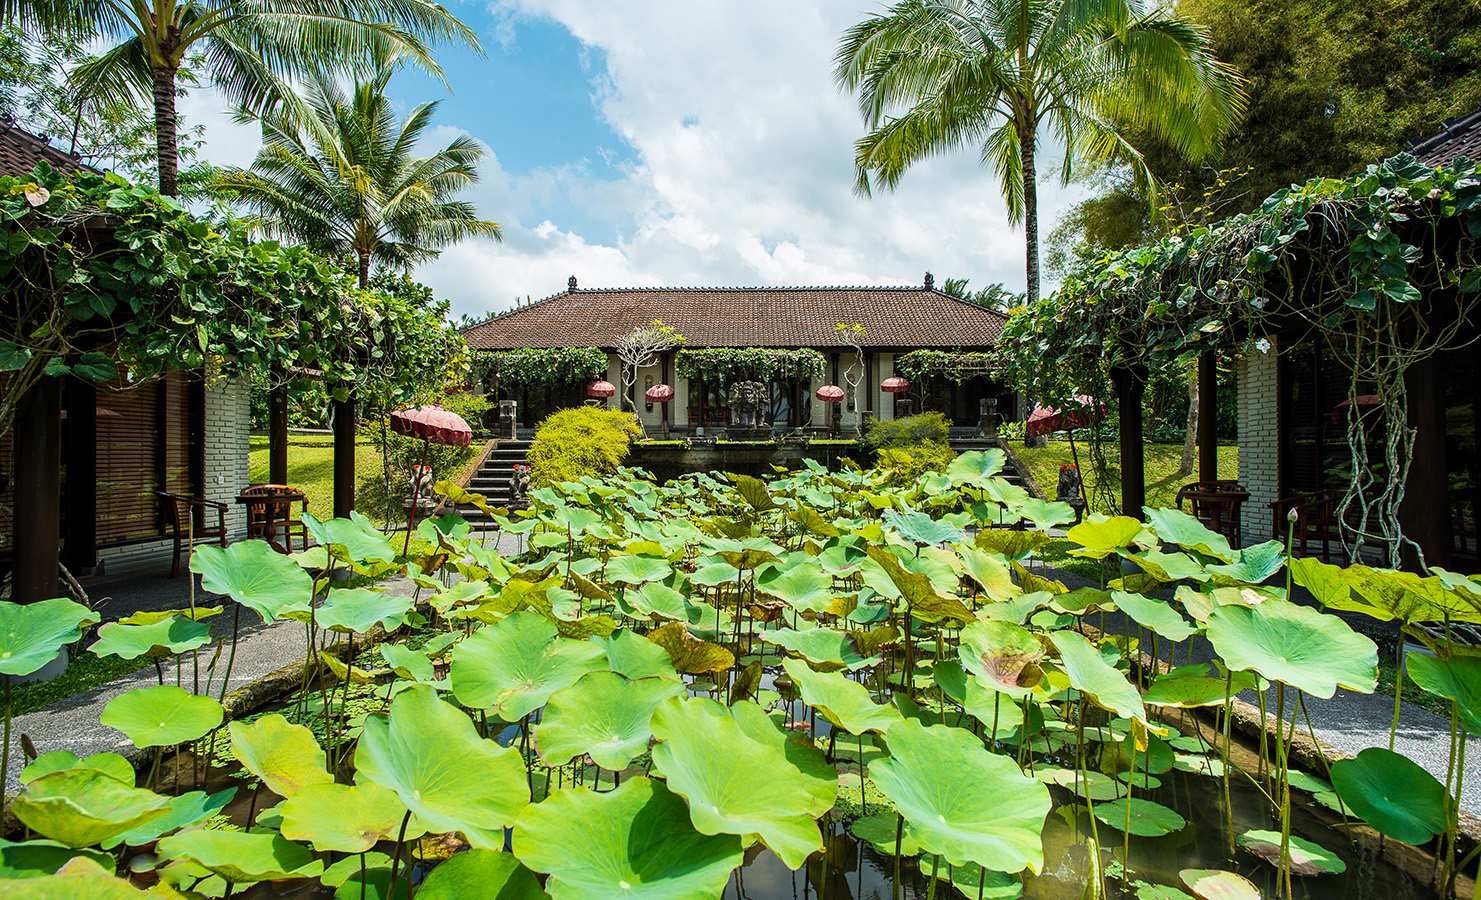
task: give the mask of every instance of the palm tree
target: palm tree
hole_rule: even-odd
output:
[[[114,99],[152,94],[160,192],[173,197],[177,193],[178,173],[176,81],[188,54],[198,52],[207,76],[234,102],[258,108],[273,99],[274,76],[297,79],[329,67],[364,71],[377,51],[393,48],[439,76],[426,41],[456,38],[479,50],[475,34],[433,0],[62,0],[0,0],[0,18],[38,31],[121,38],[120,42],[75,73],[79,89]]]
[[[478,182],[477,163],[487,150],[475,140],[463,135],[429,157],[412,155],[418,140],[430,124],[439,101],[421,104],[399,123],[384,88],[397,66],[382,59],[377,72],[348,93],[327,73],[308,77],[300,98],[285,92],[285,101],[261,119],[264,144],[250,170],[225,169],[219,183],[224,192],[262,216],[269,227],[326,255],[355,262],[361,288],[368,287],[372,261],[398,269],[435,257],[442,247],[468,236],[502,237],[499,224],[478,219],[472,204],[451,198],[460,190]]]
[[[1027,303],[1039,299],[1036,149],[1046,128],[1067,147],[1060,175],[1067,180],[1079,164],[1129,166],[1135,179],[1155,198],[1155,179],[1126,134],[1137,129],[1164,139],[1193,161],[1209,156],[1242,113],[1245,99],[1236,70],[1212,58],[1204,30],[1163,3],[1144,5],[1143,0],[904,0],[848,29],[835,58],[835,75],[843,87],[856,92],[868,134],[856,142],[857,191],[867,196],[873,183],[893,189],[912,163],[966,146],[980,147],[981,160],[998,174],[1011,222],[1025,224]]]

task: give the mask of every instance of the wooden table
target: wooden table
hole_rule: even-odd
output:
[[[236,498],[236,502],[245,506],[247,510],[248,536],[252,538],[254,529],[261,528],[261,536],[278,552],[286,554],[291,551],[275,540],[280,522],[284,527],[291,520],[293,503],[306,503],[307,499],[305,493],[289,488],[280,488],[270,493],[258,491],[253,493],[252,487],[260,488],[264,486],[258,485],[250,487]],[[287,537],[291,549],[291,533]]]

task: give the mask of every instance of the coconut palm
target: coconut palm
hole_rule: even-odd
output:
[[[0,17],[34,30],[117,38],[121,41],[77,71],[78,88],[109,98],[153,96],[160,193],[175,196],[178,177],[176,81],[189,53],[199,56],[205,78],[223,90],[230,101],[257,107],[271,99],[274,76],[300,79],[327,67],[365,70],[376,51],[393,48],[439,76],[427,42],[455,38],[478,50],[476,35],[433,0],[112,0],[0,0]]]
[[[1133,130],[1164,139],[1193,161],[1209,156],[1242,113],[1245,99],[1236,70],[1212,58],[1204,30],[1165,4],[1145,4],[1140,0],[903,0],[847,30],[837,50],[834,73],[842,86],[856,93],[868,133],[856,143],[857,190],[866,196],[874,184],[893,189],[910,166],[928,157],[972,146],[999,177],[1011,223],[1025,225],[1027,302],[1039,298],[1036,150],[1047,133],[1067,147],[1060,175],[1067,180],[1079,165],[1125,164],[1153,198],[1156,184],[1140,153],[1125,136]]]
[[[250,170],[226,169],[219,182],[224,191],[261,216],[270,228],[319,252],[355,263],[361,287],[368,286],[372,261],[399,269],[435,257],[444,246],[468,236],[502,237],[499,224],[479,219],[470,203],[453,199],[456,192],[477,183],[477,163],[487,150],[474,139],[462,135],[431,156],[419,157],[412,152],[430,123],[439,102],[421,104],[399,123],[383,90],[397,66],[382,59],[378,72],[346,91],[328,74],[311,75],[298,95],[289,95],[262,119],[263,145]]]

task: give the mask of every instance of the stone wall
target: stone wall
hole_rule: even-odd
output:
[[[1262,354],[1257,348],[1235,366],[1238,391],[1238,463],[1239,481],[1251,494],[1243,508],[1242,527],[1246,544],[1269,539],[1271,524],[1269,504],[1280,497],[1278,416],[1279,398],[1279,348],[1272,337],[1270,349]]]

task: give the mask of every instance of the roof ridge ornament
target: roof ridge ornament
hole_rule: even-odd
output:
[[[925,272],[924,285],[924,290],[929,291],[934,290],[934,275],[929,271]]]
[[[573,274],[568,279],[567,283],[569,292],[576,292],[578,283],[575,275]]]

